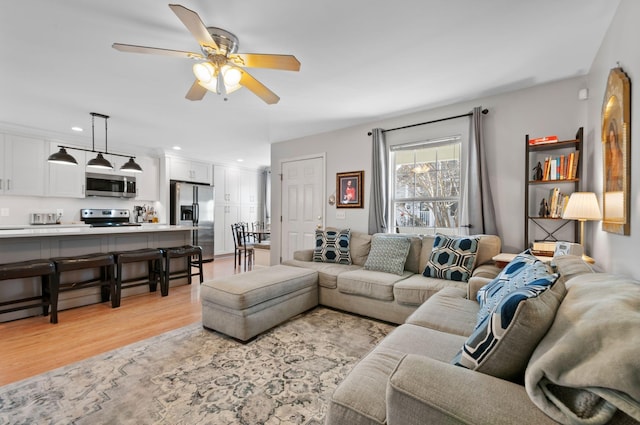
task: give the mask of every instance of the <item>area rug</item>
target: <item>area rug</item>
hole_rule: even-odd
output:
[[[0,388],[0,424],[216,424],[264,424],[273,425],[296,424],[322,424],[331,394],[355,364],[361,358],[395,327],[388,324],[320,307],[298,316],[245,344],[204,328],[198,323]]]

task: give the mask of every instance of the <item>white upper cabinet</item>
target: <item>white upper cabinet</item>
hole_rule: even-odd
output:
[[[214,170],[214,175],[215,197],[218,204],[222,203],[231,204],[240,202],[240,172],[238,169],[215,165]]]
[[[135,160],[143,170],[142,173],[133,173],[123,172],[127,174],[133,174],[136,178],[137,193],[136,200],[145,201],[155,201],[159,200],[159,159],[148,157],[136,157]]]
[[[1,139],[0,150],[1,155],[0,164],[0,194],[11,195],[42,196],[45,191],[45,168],[44,164],[49,154],[45,154],[45,144],[43,140],[39,139],[8,134],[4,134]]]
[[[87,160],[85,152],[68,149],[67,152],[77,160],[78,165],[73,165],[50,163],[46,163],[48,178],[46,192],[48,196],[57,197],[85,198],[85,168]],[[57,153],[60,149],[57,142],[49,142],[49,154]]]
[[[212,164],[180,158],[170,157],[170,179],[190,182],[210,184],[212,183]]]

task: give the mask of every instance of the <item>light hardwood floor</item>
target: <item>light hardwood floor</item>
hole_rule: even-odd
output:
[[[49,317],[33,317],[0,324],[0,386],[14,382],[148,338],[201,320],[200,286],[194,277],[194,284],[172,287],[167,297],[161,297],[160,291],[123,298],[120,308],[112,309],[109,302],[60,311],[58,324],[49,324]],[[230,275],[241,272],[241,268],[234,269],[233,258],[226,257],[204,264],[204,280]]]

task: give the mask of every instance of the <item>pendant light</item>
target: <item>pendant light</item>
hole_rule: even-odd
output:
[[[64,146],[59,146],[60,150],[56,153],[52,154],[48,157],[48,162],[53,163],[71,165],[78,165],[77,161],[72,155],[68,154]]]
[[[108,169],[113,170],[113,166],[108,160],[103,157],[102,153],[98,152],[96,158],[92,159],[87,163],[87,167],[97,168],[102,169]],[[95,115],[105,119],[105,153],[108,153],[107,140],[107,121],[109,116],[104,115],[97,113],[91,112],[90,114],[92,117],[92,152],[95,152],[95,132],[94,127]]]
[[[108,154],[107,135],[107,121],[109,116],[99,113],[91,112],[92,120],[92,150],[80,148],[58,145],[60,150],[48,157],[48,162],[61,164],[78,165],[77,161],[74,157],[67,153],[67,149],[82,151],[87,152],[97,153],[96,157],[87,162],[87,167],[102,169],[113,170],[113,165],[104,157],[102,152],[95,150],[95,117],[103,118],[105,121],[105,149],[104,154]],[[122,157],[129,157],[129,160],[120,167],[120,171],[139,173],[143,171],[139,164],[136,163],[134,156],[115,153],[111,153],[110,155]]]
[[[134,161],[134,157],[130,157],[128,161],[120,167],[121,172],[122,171],[127,171],[136,173],[140,173],[143,171],[141,167]]]

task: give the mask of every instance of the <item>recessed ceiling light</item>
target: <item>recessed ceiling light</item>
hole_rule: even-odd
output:
[[[77,126],[73,126],[71,129],[74,131],[78,132],[82,132],[83,130],[82,128]]]
[[[173,146],[173,149],[176,150],[181,150],[181,147],[179,146]]]
[[[236,162],[242,162],[245,160],[241,158],[236,160],[238,161]]]

